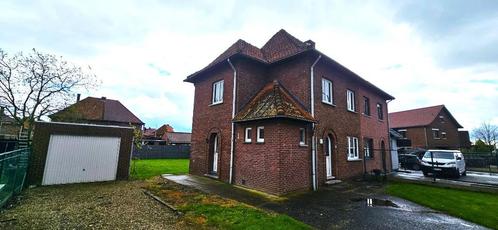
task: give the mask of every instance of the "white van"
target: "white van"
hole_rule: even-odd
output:
[[[463,175],[466,176],[466,170],[464,156],[460,151],[456,150],[427,150],[422,159],[421,163],[422,167],[421,168],[425,177],[430,173],[451,175],[458,178]]]

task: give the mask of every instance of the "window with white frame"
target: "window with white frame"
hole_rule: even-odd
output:
[[[216,81],[218,82],[213,83],[212,97],[212,104],[219,104],[223,102],[223,89],[224,81],[222,80],[220,81]]]
[[[396,131],[401,134],[402,138],[405,139],[407,138],[407,130],[405,129],[400,129]]]
[[[381,104],[379,103],[377,103],[377,110],[378,118],[379,120],[383,120],[383,109]]]
[[[446,139],[446,132],[441,132],[441,137],[442,139]]]
[[[300,140],[299,144],[304,146],[305,144],[306,146],[306,129],[304,128],[300,128],[299,135],[300,133]]]
[[[251,143],[252,141],[252,128],[249,127],[245,129],[245,143]]]
[[[322,102],[329,104],[333,104],[333,86],[332,82],[324,78],[322,78]]]
[[[348,160],[355,160],[359,159],[358,142],[358,138],[356,137],[352,137],[348,136],[347,138],[348,142]]]
[[[257,142],[260,143],[264,143],[264,127],[262,126],[258,127],[257,128]]]
[[[355,95],[354,91],[350,90],[347,90],[347,109],[350,111],[354,112],[356,111],[355,104]]]
[[[432,129],[433,137],[435,139],[440,139],[440,133],[439,129]]]
[[[369,138],[365,138],[364,143],[364,150],[365,158],[373,158],[373,139]]]

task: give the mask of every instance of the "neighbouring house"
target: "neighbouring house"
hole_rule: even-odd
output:
[[[140,130],[142,130],[144,123],[118,100],[108,99],[105,97],[98,98],[94,97],[88,97],[82,100],[79,100],[79,95],[76,103],[64,109],[49,116],[52,121],[76,123],[83,123],[105,125],[132,126]]]
[[[444,105],[434,106],[390,113],[389,112],[390,127],[400,133],[404,137],[401,139],[410,140],[403,143],[411,144],[409,146],[403,145],[398,147],[411,148],[436,149],[457,149],[461,147],[460,141],[459,128],[463,128]]]
[[[260,49],[242,40],[237,41],[206,67],[188,76],[184,81],[194,83],[195,89],[192,134],[192,148],[190,162],[190,174],[209,176],[227,182],[275,194],[283,194],[291,191],[313,189],[336,180],[359,176],[377,169],[388,171],[391,167],[389,152],[389,133],[387,117],[387,101],[395,99],[393,97],[317,50],[313,41],[303,42],[281,29]]]
[[[472,146],[472,144],[470,140],[469,132],[467,131],[461,130],[463,131],[458,131],[459,137],[460,148],[463,149],[467,149],[467,150],[471,148]]]
[[[191,133],[183,132],[167,132],[163,134],[162,140],[165,140],[168,145],[190,145],[191,143]]]
[[[160,145],[183,144],[190,144],[190,136],[187,137],[189,138],[182,137],[185,136],[183,133],[180,133],[174,137],[172,137],[174,141],[168,140],[167,132],[168,133],[175,133],[174,129],[171,125],[167,124],[166,124],[161,126],[161,127],[157,129],[151,128],[144,128],[144,131],[142,137],[142,143],[146,145]],[[177,139],[181,141],[177,143]],[[176,136],[180,137],[176,138]],[[190,135],[190,133],[187,134]]]
[[[7,116],[4,112],[3,108],[1,108],[0,111],[0,139],[15,139],[18,137],[21,126],[11,117]]]
[[[160,138],[162,138],[163,137],[165,133],[169,133],[174,132],[174,128],[168,124],[165,124],[163,125],[159,128],[156,130],[156,136]]]

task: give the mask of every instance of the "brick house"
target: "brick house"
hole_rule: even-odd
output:
[[[434,106],[391,113],[389,113],[390,127],[402,134],[403,138],[411,141],[405,143],[412,143],[408,146],[401,146],[399,147],[433,149],[457,149],[461,147],[460,139],[459,128],[463,128],[444,105]],[[462,135],[467,135],[467,137],[462,137],[463,140],[468,139],[468,132],[462,132]]]
[[[344,179],[362,175],[375,169],[390,169],[390,157],[387,150],[389,143],[389,133],[387,117],[387,101],[395,99],[388,94],[317,50],[313,41],[302,42],[281,29],[260,49],[242,40],[237,41],[205,68],[187,77],[184,81],[194,83],[195,89],[190,166],[190,174],[211,176],[223,181],[275,194],[282,194],[298,190],[315,189],[335,179]]]
[[[69,106],[68,107],[49,116],[52,121],[79,123],[84,123],[104,125],[129,126],[133,126],[141,130],[144,124],[141,120],[123,105],[120,101],[111,99],[104,97],[99,98],[93,97],[88,97],[82,100],[79,100],[79,94],[76,103]]]

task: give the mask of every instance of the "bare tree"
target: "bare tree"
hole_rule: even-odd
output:
[[[77,90],[88,90],[97,86],[99,83],[95,75],[90,73],[90,66],[87,70],[70,63],[54,55],[42,53],[34,49],[27,55],[20,53],[10,56],[0,48],[0,106],[4,107],[8,115],[14,118],[17,123],[31,130],[33,122],[49,114],[59,110],[67,106],[72,100],[71,98]]]
[[[487,145],[492,146],[494,147],[498,138],[498,126],[485,122],[483,122],[480,127],[477,128],[473,130],[472,134],[475,139],[481,140],[487,144]]]

